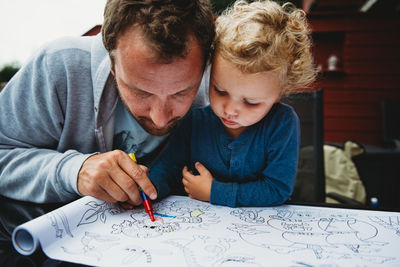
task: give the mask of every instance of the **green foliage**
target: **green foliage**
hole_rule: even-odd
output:
[[[7,64],[3,66],[0,70],[0,83],[7,82],[11,79],[16,72],[20,69],[20,67],[19,65],[15,63],[10,63],[12,64]]]

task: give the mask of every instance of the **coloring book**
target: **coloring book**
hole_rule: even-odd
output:
[[[156,221],[152,222],[142,206],[126,211],[118,205],[109,203],[87,196],[19,226],[13,231],[13,245],[21,254],[30,255],[40,246],[48,257],[64,261],[99,266],[270,266],[400,266],[400,213],[379,211],[331,208],[293,205],[286,205],[262,208],[258,207],[234,208],[218,206],[181,196],[171,196],[153,204]]]

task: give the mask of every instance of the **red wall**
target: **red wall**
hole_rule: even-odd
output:
[[[81,36],[90,36],[97,35],[101,30],[101,25],[97,25],[95,26],[88,31]]]
[[[324,139],[328,142],[343,142],[349,139],[366,144],[381,145],[383,141],[382,136],[382,123],[381,100],[386,99],[400,99],[400,17],[383,17],[361,14],[342,16],[310,15],[309,19],[313,29],[314,53],[316,63],[321,65],[322,69],[316,87],[324,88]],[[327,58],[332,54],[338,55],[339,61],[337,71],[327,71]]]

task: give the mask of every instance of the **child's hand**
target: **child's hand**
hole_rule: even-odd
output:
[[[212,177],[211,173],[207,170],[205,166],[198,162],[196,162],[195,167],[199,173],[199,175],[194,175],[188,170],[186,166],[183,168],[182,173],[183,177],[182,181],[185,190],[188,194],[190,198],[192,198],[204,201],[209,201],[210,197],[212,181]]]

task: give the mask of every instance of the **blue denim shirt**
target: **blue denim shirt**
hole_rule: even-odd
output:
[[[257,123],[248,127],[241,135],[234,139],[228,135],[219,119],[213,112],[210,106],[195,109],[189,112],[182,121],[177,130],[171,137],[170,142],[158,161],[151,170],[149,176],[157,190],[159,198],[172,194],[185,194],[182,183],[182,169],[185,165],[195,172],[194,164],[198,161],[204,165],[213,175],[210,203],[234,207],[239,206],[264,206],[277,205],[286,201],[290,196],[294,187],[297,168],[300,137],[299,120],[293,109],[285,104],[277,103],[263,119]]]

